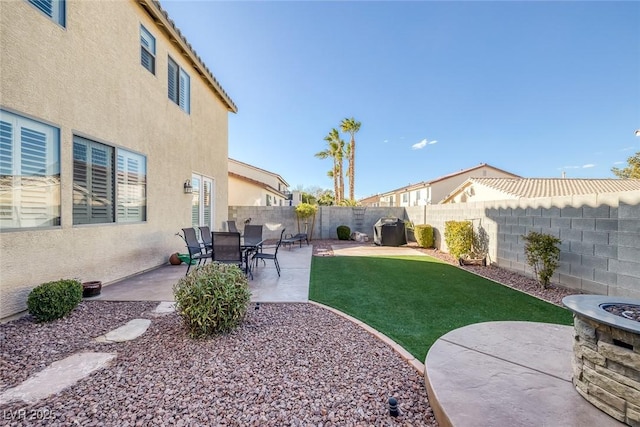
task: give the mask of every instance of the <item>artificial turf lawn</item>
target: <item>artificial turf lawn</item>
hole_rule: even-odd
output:
[[[475,275],[431,257],[426,256],[370,257],[337,256],[333,257],[313,257],[311,271],[309,296],[311,300],[336,308],[366,323],[388,336],[403,347],[419,360],[423,362],[431,345],[441,336],[450,331],[470,324],[489,321],[531,321],[572,325],[572,315],[570,311]]]

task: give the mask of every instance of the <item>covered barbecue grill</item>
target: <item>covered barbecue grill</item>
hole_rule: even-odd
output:
[[[406,244],[406,240],[404,222],[402,219],[391,217],[382,217],[374,224],[374,242],[376,245],[387,246],[400,246]]]

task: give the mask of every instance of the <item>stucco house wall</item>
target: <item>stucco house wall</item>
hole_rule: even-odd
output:
[[[191,54],[182,49],[184,42],[166,18],[152,17],[142,5],[158,13],[158,7],[154,2],[140,1],[66,1],[66,26],[58,25],[26,1],[2,2],[0,18],[0,45],[2,54],[1,91],[0,103],[3,110],[55,126],[60,132],[60,190],[61,214],[59,226],[2,230],[0,257],[0,319],[25,309],[27,296],[31,289],[41,283],[62,278],[78,278],[82,280],[101,280],[105,284],[165,263],[169,255],[185,245],[174,234],[183,227],[191,226],[192,195],[184,192],[183,185],[195,172],[213,179],[213,223],[221,225],[227,218],[228,113],[235,110],[235,104],[223,101],[227,94],[214,91],[203,71],[203,64]],[[146,222],[73,225],[73,135],[80,136],[118,148],[123,148],[146,156]],[[190,110],[189,115],[168,98],[168,55],[190,76]],[[155,75],[141,65],[140,40],[141,23],[156,38]]]
[[[431,204],[437,204],[442,200],[457,187],[467,180],[468,178],[477,177],[518,177],[518,176],[490,166],[491,165],[484,165],[478,168],[450,176],[437,181],[431,182]]]
[[[241,178],[230,175],[228,180],[229,184],[229,206],[266,206],[266,196],[271,195],[271,206],[289,206],[289,201],[284,198],[283,194],[269,189],[262,186],[255,182],[251,182]]]

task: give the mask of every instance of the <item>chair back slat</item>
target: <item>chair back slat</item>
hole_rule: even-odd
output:
[[[239,231],[236,226],[236,224],[234,220],[228,220],[227,223],[228,232],[239,232]]]
[[[213,260],[218,262],[242,264],[242,255],[240,243],[240,234],[236,232],[212,232],[213,250]]]
[[[209,226],[203,226],[199,227],[201,239],[206,248],[210,249],[212,246],[212,237],[211,233],[210,228]]]
[[[262,241],[263,225],[253,225],[249,224],[245,225],[244,232],[244,237],[245,241]]]
[[[195,229],[192,227],[188,228],[182,228],[184,238],[190,255],[198,254],[202,253],[202,249],[200,243],[197,238]]]

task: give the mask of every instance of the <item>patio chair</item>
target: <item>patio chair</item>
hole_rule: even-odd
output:
[[[296,242],[299,242],[300,248],[302,245],[302,241],[306,241],[308,247],[309,243],[307,229],[307,224],[305,224],[305,231],[302,233],[298,233],[294,235],[293,234],[289,234],[283,239],[282,243],[285,245],[289,245],[289,248],[291,248],[292,244]]]
[[[189,262],[187,263],[188,267],[185,275],[187,275],[189,271],[192,264],[196,261],[198,266],[202,264],[202,263],[206,263],[206,259],[212,259],[212,254],[204,249],[200,242],[197,238],[195,229],[191,227],[192,228],[182,228],[183,235],[182,236],[186,244],[189,255]]]
[[[278,276],[280,276],[280,268],[279,263],[277,259],[277,252],[283,241],[283,236],[285,231],[284,227],[281,232],[280,238],[275,247],[274,253],[268,253],[263,251],[257,252],[254,254],[252,259],[255,260],[256,266],[257,268],[257,263],[259,259],[265,260],[268,259],[273,259],[277,272]]]
[[[209,252],[212,251],[212,237],[211,233],[210,228],[209,226],[202,226],[200,227],[199,228],[200,232],[200,236],[202,243],[204,246],[205,250]]]
[[[239,234],[239,231],[236,226],[236,224],[234,220],[228,220],[227,222],[226,220],[228,232],[238,232]]]
[[[243,260],[244,262],[240,241],[240,234],[236,232],[212,232],[213,254],[213,261],[228,264],[234,264],[243,270]],[[248,266],[244,269],[245,273],[250,273]]]

